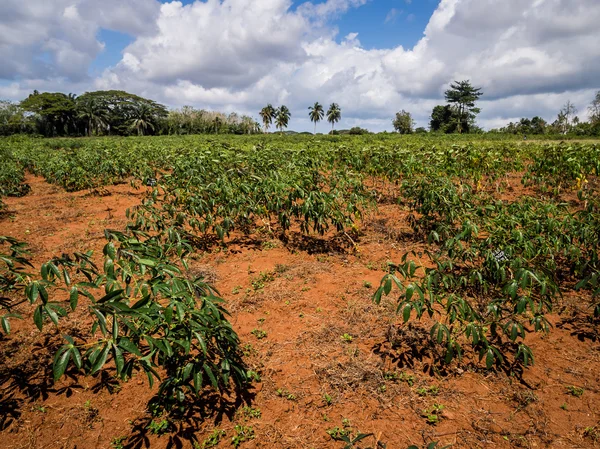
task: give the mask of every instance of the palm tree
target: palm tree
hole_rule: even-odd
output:
[[[140,105],[132,109],[131,129],[137,129],[138,135],[143,136],[148,127],[153,130],[155,129],[153,122],[152,121],[154,118],[152,109],[148,105],[144,104],[140,104]]]
[[[309,115],[310,120],[315,123],[314,128],[314,134],[316,134],[316,125],[322,118],[323,120],[324,112],[323,106],[320,103],[316,102],[314,102],[316,103],[312,106],[308,108],[310,110]]]
[[[272,105],[268,104],[266,107],[262,108],[262,109],[259,113],[262,119],[265,132],[266,133],[267,133],[269,128],[273,121],[276,112]]]
[[[98,103],[93,98],[80,106],[77,117],[80,119],[87,121],[87,134],[91,138],[94,128],[98,134],[100,127],[106,127],[108,120],[108,111],[100,107]]]
[[[336,103],[332,103],[329,108],[327,112],[327,118],[328,122],[332,124],[332,131],[331,131],[333,134],[334,125],[335,123],[340,121],[341,117],[341,110],[338,104]]]
[[[284,128],[287,128],[291,114],[288,108],[284,105],[283,105],[275,111],[275,119],[276,127],[282,132]]]

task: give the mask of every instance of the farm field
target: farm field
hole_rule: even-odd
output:
[[[0,140],[0,434],[5,448],[241,447],[306,448],[488,448],[517,447],[588,448],[600,444],[600,148],[596,141],[527,141],[468,137],[330,136],[288,136],[270,135],[52,139],[8,138]]]

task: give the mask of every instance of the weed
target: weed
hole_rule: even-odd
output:
[[[152,434],[158,435],[162,435],[168,432],[170,425],[169,421],[167,419],[163,419],[159,421],[152,420],[148,426],[148,428]]]
[[[332,404],[332,398],[329,394],[325,393],[324,392],[322,397],[325,404],[326,405],[328,406]]]
[[[403,372],[398,373],[393,371],[387,371],[383,373],[384,379],[388,381],[394,381],[394,382],[398,381],[405,382],[412,387],[415,381],[414,375],[410,375]]]
[[[596,442],[600,441],[600,425],[595,425],[597,426],[586,427],[583,434],[585,438],[586,437],[592,439],[592,441]]]
[[[353,336],[350,335],[346,333],[345,333],[340,337],[342,341],[349,343],[353,341]]]
[[[439,423],[443,418],[443,414],[444,406],[436,403],[429,407],[424,409],[421,416],[426,418],[428,423],[434,425]]]
[[[439,392],[439,387],[435,385],[434,385],[426,387],[418,388],[414,391],[421,397],[426,396],[437,396]]]
[[[219,443],[222,438],[226,435],[226,432],[220,429],[215,428],[209,436],[203,441],[201,445],[195,441],[194,445],[194,449],[206,449],[216,447]]]
[[[333,439],[337,441],[340,440],[343,436],[347,436],[350,435],[350,430],[344,429],[346,428],[341,428],[336,426],[336,427],[326,430],[326,433]]]
[[[287,389],[283,388],[279,388],[276,392],[277,396],[285,398],[291,401],[295,401],[297,399],[296,395],[288,391]]]
[[[235,434],[232,438],[232,445],[237,448],[244,442],[255,439],[255,433],[252,427],[250,426],[236,425],[234,429]]]
[[[275,278],[274,272],[261,272],[259,276],[255,277],[251,280],[252,288],[253,286],[254,291],[257,291],[263,289],[267,283],[273,281]]]
[[[245,405],[242,409],[242,413],[246,418],[251,419],[256,419],[261,418],[262,414],[260,409],[258,408],[254,408],[246,406]]]
[[[127,436],[121,436],[117,437],[114,437],[111,441],[111,447],[115,449],[124,449],[125,445],[124,444],[127,439]]]
[[[568,386],[566,387],[567,391],[567,394],[569,394],[575,397],[579,398],[583,396],[585,390],[582,388],[574,386]]]
[[[251,332],[251,334],[255,336],[256,338],[260,340],[266,338],[267,336],[267,332],[263,330],[259,329],[253,329]]]

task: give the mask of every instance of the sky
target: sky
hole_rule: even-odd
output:
[[[398,110],[410,111],[419,126],[427,126],[433,106],[444,103],[444,92],[452,81],[468,79],[483,91],[477,123],[489,130],[523,118],[539,115],[551,122],[568,99],[576,105],[581,119],[587,118],[587,108],[600,84],[600,0],[187,0],[183,1],[133,0],[0,0],[0,99],[21,100],[34,90],[82,93],[93,90],[120,89],[151,98],[173,108],[188,105],[200,108],[251,115],[258,119],[258,112],[265,104],[286,105],[292,111],[291,130],[312,131],[307,108],[317,100],[326,107],[334,101],[342,108],[342,119],[337,128],[365,127],[373,131],[392,130],[392,119]],[[326,132],[329,125],[320,122],[317,131]]]

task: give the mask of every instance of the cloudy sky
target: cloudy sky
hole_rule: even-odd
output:
[[[291,130],[312,130],[306,108],[315,101],[341,104],[343,119],[339,127],[363,126],[375,131],[391,128],[391,117],[401,108],[412,112],[419,125],[426,126],[432,107],[443,102],[443,92],[453,79],[469,79],[484,90],[479,124],[490,129],[525,116],[540,115],[551,121],[565,101],[571,100],[585,119],[587,106],[600,86],[600,1],[592,0],[252,0],[156,1],[152,0],[0,0],[0,99],[22,100],[34,89],[79,93],[101,89],[122,89],[154,99],[172,107],[190,105],[200,108],[246,113],[258,118],[258,110],[267,103],[288,105],[292,112]],[[327,131],[327,125],[321,123],[319,131]]]

